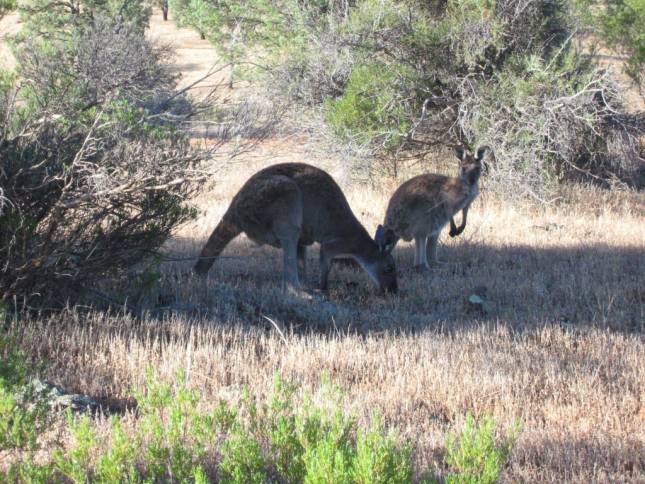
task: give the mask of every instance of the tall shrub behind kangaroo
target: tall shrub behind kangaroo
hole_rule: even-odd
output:
[[[381,291],[397,292],[397,283],[395,263],[391,255],[393,234],[379,225],[373,240],[354,215],[342,191],[330,175],[315,167],[301,163],[285,163],[266,168],[253,175],[236,194],[222,219],[209,238],[194,269],[197,274],[206,275],[216,258],[231,240],[242,232],[255,242],[282,248],[284,261],[283,286],[286,291],[298,295],[303,295],[298,272],[305,270],[306,248],[316,242],[320,243],[320,290],[327,291],[332,258],[340,256],[352,258],[366,271]]]

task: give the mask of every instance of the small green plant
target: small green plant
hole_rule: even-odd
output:
[[[14,341],[6,337],[0,333],[0,450],[12,448],[24,448],[31,449],[35,448],[38,435],[42,428],[46,415],[46,409],[44,403],[37,400],[27,384],[27,379],[29,368],[25,355],[17,347]]]
[[[222,446],[222,460],[220,464],[220,470],[225,482],[244,484],[260,484],[266,481],[266,467],[259,442],[242,425],[238,424],[234,428],[232,433]]]
[[[122,481],[131,482],[137,482],[138,478],[138,472],[136,467],[137,451],[137,444],[131,440],[124,430],[120,419],[116,417],[112,417],[112,441],[110,446],[104,454],[97,459],[96,470],[96,481],[105,483]]]
[[[87,415],[77,419],[69,410],[67,416],[67,421],[75,444],[69,452],[57,451],[54,455],[54,463],[57,470],[66,477],[74,482],[79,483],[88,482],[90,477],[91,461],[92,451],[97,447],[98,439],[91,420]]]
[[[519,423],[513,428],[499,441],[495,437],[496,424],[493,418],[487,415],[478,420],[470,413],[468,413],[463,428],[458,436],[452,434],[448,436],[446,441],[447,453],[445,460],[455,471],[446,477],[446,483],[493,484],[497,481],[502,470],[510,457],[513,448],[519,434]]]
[[[79,483],[144,482],[211,482],[204,464],[215,461],[218,480],[232,483],[262,483],[270,479],[291,483],[317,483],[340,482],[363,484],[372,483],[409,483],[413,475],[410,444],[387,432],[380,418],[376,418],[370,428],[362,429],[352,414],[346,412],[342,390],[324,381],[319,397],[323,403],[313,404],[313,396],[298,397],[299,387],[276,376],[272,395],[263,401],[246,389],[236,411],[222,400],[210,413],[200,410],[201,394],[187,387],[185,374],[179,373],[172,384],[159,382],[150,372],[145,389],[136,393],[139,417],[127,431],[120,416],[112,417],[110,435],[99,439],[96,424],[90,416],[67,413],[67,424],[72,440],[71,447],[55,452],[51,462],[36,465],[29,455],[0,477],[9,482],[42,483],[61,480]]]
[[[409,443],[399,446],[398,439],[395,434],[386,434],[381,419],[376,419],[370,429],[366,431],[362,430],[358,431],[356,447],[356,455],[353,475],[355,482],[365,484],[372,483],[376,484],[398,482],[403,483],[412,481],[413,471],[411,460],[412,447]]]

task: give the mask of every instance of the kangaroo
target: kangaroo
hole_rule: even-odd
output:
[[[461,147],[454,149],[460,164],[459,177],[449,177],[436,174],[424,174],[413,178],[403,183],[395,192],[390,199],[385,217],[384,226],[396,234],[394,245],[401,238],[406,241],[415,240],[415,268],[419,271],[424,271],[437,264],[437,243],[441,231],[449,222],[451,238],[457,236],[465,229],[469,207],[478,194],[479,190],[478,183],[482,168],[482,160],[488,147],[479,147],[474,156]],[[453,216],[462,210],[462,222],[458,228],[455,224]]]
[[[373,240],[354,215],[341,189],[329,174],[315,167],[301,163],[287,163],[270,166],[256,173],[246,182],[235,196],[226,212],[203,248],[194,269],[197,274],[205,276],[215,259],[232,239],[242,232],[259,244],[266,244],[283,249],[283,289],[295,295],[306,296],[301,289],[298,271],[305,273],[306,247],[316,242],[320,243],[320,290],[327,291],[332,259],[339,256],[352,258],[365,270],[381,291],[397,292],[397,281],[395,264],[391,252],[394,246],[386,242],[393,239],[393,234],[379,225]]]

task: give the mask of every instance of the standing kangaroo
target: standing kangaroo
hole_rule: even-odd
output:
[[[397,292],[397,281],[394,260],[390,253],[394,246],[385,243],[394,237],[380,225],[373,240],[354,215],[342,191],[329,174],[315,167],[301,163],[286,163],[268,167],[258,172],[249,179],[234,197],[227,211],[203,248],[194,269],[197,274],[205,275],[216,258],[231,240],[242,232],[257,243],[282,248],[284,257],[283,286],[286,291],[298,295],[303,295],[299,280],[298,270],[305,271],[306,247],[316,242],[320,242],[320,289],[326,292],[332,259],[338,256],[350,257],[357,261],[378,286],[381,291]]]
[[[415,240],[415,268],[420,271],[430,270],[430,264],[437,265],[437,243],[441,230],[450,222],[450,236],[454,237],[462,233],[465,228],[469,206],[479,193],[478,181],[482,170],[482,160],[487,149],[486,147],[479,147],[474,156],[462,148],[456,148],[455,153],[459,160],[460,168],[458,177],[449,177],[436,174],[426,174],[415,177],[402,184],[391,197],[386,213],[384,226],[395,233],[395,243],[401,238],[406,241]],[[456,227],[453,216],[462,209],[462,224]]]

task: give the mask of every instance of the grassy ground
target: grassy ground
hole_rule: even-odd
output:
[[[482,194],[471,210],[466,231],[458,239],[443,238],[439,256],[446,264],[428,276],[412,272],[413,248],[403,242],[395,251],[401,294],[386,298],[376,295],[365,273],[339,268],[332,273],[330,296],[309,301],[285,298],[279,290],[282,258],[277,250],[255,246],[242,236],[231,243],[203,283],[190,276],[191,261],[167,262],[160,266],[160,285],[134,304],[146,304],[152,311],[143,321],[117,314],[93,313],[81,319],[78,309],[53,318],[38,318],[12,326],[11,331],[33,359],[48,363],[43,376],[74,392],[89,394],[116,412],[134,404],[131,388],[141,386],[150,367],[162,381],[172,381],[179,369],[186,371],[189,386],[200,389],[213,406],[220,397],[236,401],[246,384],[259,394],[268,393],[275,371],[302,384],[302,391],[314,391],[324,373],[346,389],[348,403],[364,421],[376,410],[415,444],[415,459],[419,469],[430,467],[441,473],[445,434],[460,428],[467,411],[492,414],[503,430],[519,419],[524,427],[504,479],[508,481],[618,481],[645,482],[645,236],[645,207],[642,194],[612,193],[591,188],[572,188],[551,206],[507,205],[488,194],[483,180]],[[369,188],[349,184],[339,161],[314,155],[295,139],[264,144],[254,156],[219,172],[215,185],[194,202],[204,212],[198,221],[178,232],[165,249],[180,258],[196,255],[241,184],[259,167],[279,161],[306,161],[326,168],[342,183],[354,211],[371,233],[381,220],[395,184]],[[310,252],[308,289],[317,281],[316,248]],[[488,301],[485,312],[467,302],[474,293]],[[173,29],[155,17],[152,27],[172,35]],[[65,440],[65,435],[51,435],[51,441]],[[181,39],[199,40],[182,31]],[[201,46],[205,64],[209,50]]]

